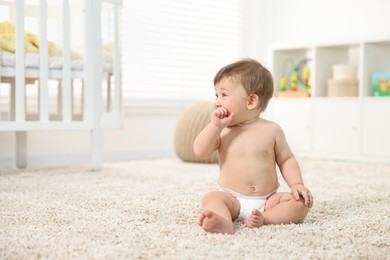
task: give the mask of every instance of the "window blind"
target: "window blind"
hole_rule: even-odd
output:
[[[130,0],[123,2],[122,55],[124,99],[128,98],[133,99],[191,100],[212,99],[214,94],[213,85],[213,78],[215,74],[221,67],[242,57],[243,51],[243,8],[241,0],[164,0]]]

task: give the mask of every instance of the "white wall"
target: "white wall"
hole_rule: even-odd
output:
[[[362,39],[367,39],[386,36],[390,37],[390,17],[389,13],[390,7],[390,1],[386,0],[314,0],[297,0],[293,1],[277,0],[261,0],[264,8],[258,15],[265,15],[264,24],[259,25],[258,30],[259,34],[255,36],[255,41],[265,37],[268,46],[275,44],[305,44],[326,42],[327,43]],[[268,60],[268,49],[264,49],[260,55],[264,60]]]
[[[331,0],[297,0],[293,1],[277,0],[246,0],[244,12],[246,16],[244,38],[244,56],[257,58],[266,65],[268,61],[269,47],[274,44],[287,43],[315,43],[374,37],[384,35],[390,35],[390,14],[390,1],[384,0]],[[177,102],[173,105],[164,102],[156,104],[142,104],[141,110],[137,108],[137,104],[133,104],[126,109],[124,129],[120,130],[110,130],[105,132],[105,159],[109,161],[141,158],[174,157],[173,139],[176,121],[182,109],[192,101],[185,102],[185,97],[181,102]],[[88,132],[74,131],[76,132],[33,132],[28,135],[29,166],[41,166],[58,165],[70,163],[87,163],[89,159],[90,139]],[[14,133],[0,133],[0,169],[6,167],[14,167]]]

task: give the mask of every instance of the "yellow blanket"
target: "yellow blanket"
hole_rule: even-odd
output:
[[[15,47],[16,49],[15,41],[16,37],[15,32],[15,26],[10,22],[0,22],[0,52],[4,51],[5,52],[15,53]],[[28,32],[24,32],[24,37],[25,53],[39,53],[40,43],[39,37],[35,34]],[[60,46],[54,42],[48,40],[48,52],[49,56],[62,56],[62,50]],[[112,43],[107,43],[103,45],[102,55],[105,62],[112,62],[113,58],[112,49]],[[77,59],[83,58],[79,52],[71,50],[72,58]]]
[[[16,39],[15,31],[15,27],[12,23],[8,22],[0,22],[0,51],[15,53],[15,37]],[[29,32],[25,32],[24,35],[25,53],[39,53],[40,41],[38,36]],[[58,56],[62,55],[62,51],[60,47],[55,43],[51,41],[48,41],[48,50],[49,56]]]

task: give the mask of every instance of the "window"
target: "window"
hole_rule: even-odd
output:
[[[9,14],[9,7],[7,6],[0,6],[0,15],[2,23],[4,21],[6,21],[10,19]]]
[[[150,99],[192,101],[204,99],[212,99],[214,95],[213,84],[213,78],[215,74],[221,67],[242,57],[243,51],[243,8],[241,0],[194,0],[133,0],[131,1],[123,1],[122,55],[123,71],[123,95],[125,102],[128,97],[132,100],[141,99],[146,100]]]

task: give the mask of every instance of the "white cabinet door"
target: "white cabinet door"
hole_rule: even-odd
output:
[[[351,156],[355,157],[360,155],[360,105],[359,101],[353,100],[323,99],[325,100],[317,100],[314,111],[315,139],[315,152],[322,155],[332,157],[336,156],[347,157]]]
[[[312,99],[289,99],[279,98],[273,100],[273,120],[281,126],[286,136],[288,142],[293,151],[293,152],[304,153],[310,151],[312,146]]]
[[[390,99],[387,98],[383,99],[376,98],[376,100],[365,100],[363,104],[363,147],[363,153],[365,156],[376,157],[380,157],[377,159],[381,159],[386,156],[390,160]]]

